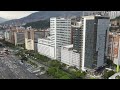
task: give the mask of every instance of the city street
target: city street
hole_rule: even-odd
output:
[[[25,67],[21,65],[14,55],[5,55],[2,57],[0,57],[0,79],[39,79],[37,76],[29,72]]]

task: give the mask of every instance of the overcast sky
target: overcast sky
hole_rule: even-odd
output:
[[[36,12],[38,11],[0,11],[0,17],[7,19],[18,19],[26,16],[32,13]]]

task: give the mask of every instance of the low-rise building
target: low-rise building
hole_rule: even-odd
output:
[[[79,69],[80,69],[80,54],[78,53],[74,50],[73,49],[73,44],[71,45],[63,46],[61,49],[61,62],[66,64],[70,66],[74,66]]]
[[[39,37],[37,46],[38,48],[38,52],[41,54],[53,59],[55,59],[55,47],[54,47],[50,44],[52,44],[52,41],[48,38],[44,39],[40,39]]]
[[[22,44],[26,43],[25,42],[24,37],[25,39],[24,34],[24,29],[18,28],[17,27],[15,28],[7,29],[4,34],[5,38],[5,41],[9,42],[15,45]]]

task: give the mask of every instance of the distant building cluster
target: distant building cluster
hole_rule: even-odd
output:
[[[37,52],[37,44],[36,44],[38,40],[36,39],[41,38],[45,38],[48,34],[49,36],[49,29],[43,30],[39,30],[33,29],[30,27],[25,28],[23,27],[12,27],[10,28],[5,30],[4,35],[5,41],[9,42],[15,45],[16,46],[17,45],[21,45],[25,44],[25,48],[29,50],[36,50]]]
[[[111,18],[109,19],[113,19],[119,16],[120,16],[120,11],[84,11],[83,15],[86,16],[91,15],[95,15],[108,16]]]

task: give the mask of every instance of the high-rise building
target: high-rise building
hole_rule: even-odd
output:
[[[67,18],[66,18],[52,17],[54,18],[50,18],[50,33],[52,44],[51,44],[54,48],[55,46],[55,56],[57,60],[61,60],[61,46],[65,46],[71,44],[71,19]]]
[[[107,32],[109,28],[109,17],[92,15],[90,16],[83,16],[81,22],[83,24],[79,27],[74,27],[73,30],[74,28],[73,39],[73,49],[80,53],[80,66],[82,70],[90,69],[94,69],[104,65],[105,63],[106,44],[107,38],[108,38],[107,36]]]
[[[73,35],[72,33],[73,42],[73,46],[74,50],[76,50],[78,53],[81,49],[80,46],[82,41],[80,40],[83,38],[82,33],[82,26],[83,26],[82,22],[82,18],[80,16],[78,20],[77,18],[76,20],[72,22],[72,31]]]
[[[5,32],[5,39],[6,41],[11,43],[15,45],[22,44],[26,43],[25,42],[24,37],[24,29],[18,28],[14,27],[16,28],[7,29]]]
[[[72,23],[73,41],[73,45],[71,45],[63,46],[61,49],[61,62],[62,62],[71,66],[74,66],[78,68],[78,69],[87,70],[96,69],[100,67],[105,65],[105,60],[107,53],[108,35],[109,25],[109,21],[110,23],[109,17],[97,15],[92,15],[90,16],[86,16],[80,17],[80,18],[73,21]]]
[[[46,37],[49,36],[49,29],[44,29],[46,30],[35,30],[34,33],[34,50],[37,51],[38,47],[37,49],[38,39],[42,38],[41,39]]]
[[[73,66],[79,69],[81,68],[80,64],[81,66],[80,54],[81,53],[79,53],[81,49],[80,48],[82,36],[80,33],[83,33],[81,32],[82,28],[81,29],[82,25],[81,17],[76,17],[78,18],[73,18],[71,21],[71,36],[72,40],[71,38],[72,44],[71,45],[67,45],[62,47],[61,50],[61,62],[66,64],[70,66]]]
[[[25,38],[24,31],[20,32],[14,32],[14,35],[15,45],[20,45],[21,43],[21,45],[25,43]]]
[[[39,53],[49,57],[53,59],[61,60],[61,47],[64,46],[71,44],[71,19],[67,18],[53,17],[51,18],[50,19],[50,36],[43,39],[38,39],[38,51]],[[48,51],[41,51],[42,49],[46,50]]]

